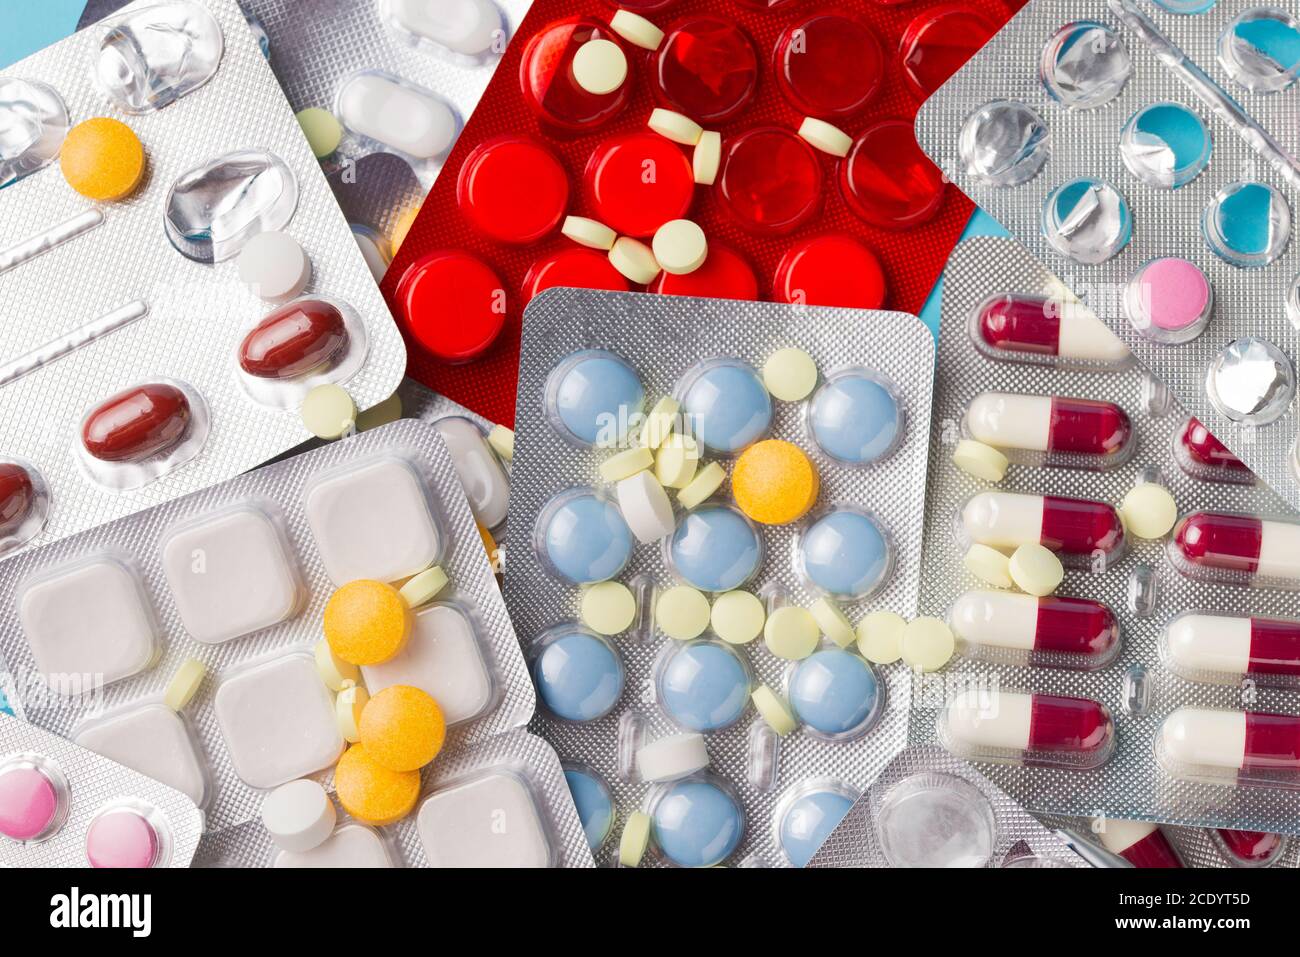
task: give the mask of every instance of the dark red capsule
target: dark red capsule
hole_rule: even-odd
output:
[[[347,348],[348,333],[343,315],[339,309],[330,303],[318,300],[301,300],[280,307],[267,316],[244,337],[239,350],[239,365],[249,375],[266,379],[287,379],[299,377],[332,362]]]
[[[15,533],[31,512],[35,501],[35,489],[31,476],[25,468],[15,463],[0,463],[0,536],[7,536]]]
[[[86,417],[82,427],[82,440],[87,453],[100,460],[117,463],[139,461],[172,448],[184,438],[192,419],[192,410],[188,399],[182,390],[168,383],[147,383],[129,388],[105,400]]]

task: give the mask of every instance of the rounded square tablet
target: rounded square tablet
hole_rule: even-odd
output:
[[[185,628],[195,639],[206,644],[218,644],[268,627],[291,617],[299,607],[300,591],[291,553],[273,520],[257,506],[241,505],[190,521],[172,531],[162,545],[162,565],[168,584]]]
[[[389,456],[334,472],[314,481],[305,496],[305,512],[327,573],[337,586],[362,578],[388,582],[413,575],[437,561],[442,549],[442,536],[432,512],[425,483],[414,467],[403,459]]]
[[[137,571],[125,561],[111,555],[101,555],[57,568],[24,586],[18,604],[19,617],[38,670],[54,690],[71,687],[71,683],[91,674],[106,684],[140,672],[151,664],[157,648],[157,620]]]
[[[77,731],[72,738],[76,744],[135,770],[186,794],[197,806],[203,803],[207,789],[207,777],[203,761],[183,718],[162,704],[152,704],[106,717]]]
[[[439,703],[448,726],[479,716],[490,705],[493,694],[493,681],[472,621],[465,612],[453,605],[437,604],[421,608],[415,613],[412,632],[402,650],[393,658],[381,664],[361,667],[366,687],[372,696],[387,687],[398,684],[413,686],[425,691]]]
[[[344,824],[320,845],[306,852],[281,851],[274,857],[273,868],[390,868],[394,866],[382,837],[371,828],[357,824]]]
[[[530,868],[549,867],[552,862],[552,850],[532,789],[523,778],[509,771],[494,770],[453,784],[432,793],[421,803],[417,815],[417,828],[429,865],[435,867],[511,867]]]
[[[345,747],[337,725],[330,692],[319,677],[312,657],[295,654],[266,662],[231,674],[220,683],[214,699],[216,718],[237,775],[253,788],[271,788],[333,765]]]

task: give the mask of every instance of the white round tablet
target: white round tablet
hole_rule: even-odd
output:
[[[707,258],[708,248],[706,236],[699,225],[690,220],[678,219],[666,223],[659,228],[652,241],[652,248],[656,261],[665,272],[674,275],[690,274],[700,268]]]
[[[697,733],[683,733],[663,737],[639,749],[636,754],[637,768],[642,778],[648,782],[672,781],[685,777],[707,767],[710,761],[703,734]]]
[[[642,471],[619,482],[616,487],[619,507],[628,526],[641,542],[646,543],[660,540],[673,532],[675,526],[672,505],[662,485],[649,471]]]
[[[323,787],[315,780],[299,779],[280,786],[269,793],[263,800],[261,811],[262,821],[274,843],[283,850],[303,854],[321,845],[333,832],[336,822],[336,809]]]
[[[582,89],[594,95],[605,95],[613,92],[621,86],[627,77],[628,71],[627,59],[621,47],[610,39],[591,39],[579,47],[572,60],[572,71],[575,80]]]
[[[240,278],[260,298],[273,302],[285,302],[298,296],[305,288],[311,277],[311,263],[301,245],[287,233],[272,231],[257,234],[246,243],[238,257],[238,270]]]
[[[650,247],[631,237],[621,236],[615,242],[608,252],[608,259],[617,271],[632,282],[644,285],[651,283],[659,275],[661,268]]]
[[[692,157],[693,176],[695,183],[703,185],[713,185],[719,172],[721,161],[721,134],[716,131],[704,131],[695,146]]]

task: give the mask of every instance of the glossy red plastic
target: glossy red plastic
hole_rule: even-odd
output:
[[[774,55],[774,70],[778,85],[789,102],[803,114],[829,120],[851,116],[863,110],[879,93],[885,70],[885,56],[878,38],[864,23],[841,14],[818,13],[791,24],[779,38]]]
[[[1118,643],[1120,632],[1116,616],[1106,605],[1090,600],[1059,596],[1039,597],[1034,644],[1035,651],[1058,652],[1094,657],[1105,656]]]
[[[886,295],[886,282],[880,263],[871,251],[850,237],[838,235],[820,237],[799,243],[789,249],[778,265],[773,282],[773,299],[783,302],[852,308],[873,309],[883,305]]]
[[[1039,542],[1051,550],[1074,555],[1087,555],[1097,551],[1109,555],[1121,546],[1124,540],[1124,528],[1118,512],[1111,506],[1100,502],[1053,496],[1044,496],[1043,519]]]
[[[1258,568],[1258,562],[1263,541],[1263,521],[1253,516],[1229,513],[1202,512],[1190,513],[1180,520],[1174,529],[1174,543],[1185,560],[1191,564],[1211,568],[1253,574]]]
[[[593,94],[580,87],[573,75],[572,62],[578,49],[591,39],[607,39],[624,46],[623,42],[606,24],[592,17],[571,17],[550,23],[531,35],[524,48],[520,63],[520,85],[525,101],[539,117],[553,125],[573,131],[591,130],[614,118],[627,106],[633,84],[630,77],[616,90],[607,94]],[[633,59],[629,54],[629,71]]]
[[[430,254],[412,263],[402,276],[397,289],[397,300],[409,332],[424,349],[445,362],[465,362],[481,354],[490,346],[500,332],[505,320],[507,299],[504,286],[494,272],[480,260],[466,253],[445,250]]]
[[[1121,852],[1120,856],[1127,860],[1137,868],[1182,868],[1183,864],[1173,847],[1160,828],[1156,827],[1153,831]]]
[[[821,209],[823,182],[822,167],[812,147],[790,130],[777,127],[759,127],[724,141],[722,159],[716,190],[724,208],[741,227],[755,232],[777,234],[789,233],[809,221]]]
[[[997,32],[998,24],[968,4],[950,4],[925,11],[908,25],[900,43],[900,57],[904,77],[914,93],[922,99],[929,97]]]
[[[569,183],[563,167],[551,151],[537,141],[521,136],[502,136],[476,146],[461,167],[457,185],[457,198],[460,209],[477,230],[486,236],[501,242],[516,244],[533,243],[553,231],[565,215],[569,202]]]
[[[911,123],[888,120],[870,127],[856,138],[848,155],[839,166],[840,187],[848,207],[867,223],[886,229],[909,229],[934,218],[942,205],[946,186],[942,173],[921,150],[915,139]]]
[[[1110,402],[1054,396],[1051,401],[1051,421],[1048,434],[1049,452],[1085,454],[1106,457],[1116,455],[1126,450],[1132,437],[1132,426],[1129,416],[1117,406]]]
[[[1249,473],[1248,467],[1220,441],[1196,418],[1192,417],[1187,420],[1179,434],[1178,440],[1189,458],[1200,467],[1234,473]]]
[[[11,535],[19,529],[30,514],[36,500],[35,485],[27,469],[16,463],[0,462],[0,537]]]
[[[1280,853],[1285,844],[1285,838],[1281,835],[1267,832],[1221,829],[1216,830],[1226,852],[1242,864],[1253,866],[1262,865]]]
[[[664,272],[648,287],[648,291],[659,294],[743,300],[757,300],[759,296],[758,280],[746,259],[728,246],[710,242],[707,257],[703,265],[692,273],[679,275]]]
[[[1241,766],[1242,770],[1280,770],[1295,771],[1300,770],[1300,717],[1259,712],[1247,712],[1244,755]]]
[[[569,248],[546,256],[536,262],[526,275],[522,291],[524,306],[543,290],[556,286],[619,291],[627,291],[631,288],[626,278],[613,267],[605,254],[586,248]]]
[[[759,81],[759,58],[752,40],[734,20],[713,16],[694,16],[680,20],[666,29],[664,38],[653,56],[653,70],[659,96],[672,108],[705,125],[717,125],[737,115],[751,100]]]
[[[246,335],[239,348],[239,364],[248,375],[259,378],[280,380],[298,377],[329,364],[347,348],[348,334],[343,314],[331,303],[318,300],[298,300],[274,310]]]
[[[1108,747],[1113,736],[1113,724],[1109,711],[1098,702],[1088,699],[1039,694],[1034,694],[1032,698],[1029,737],[1029,750],[1061,753],[1094,754]]]
[[[694,197],[695,185],[691,163],[680,146],[655,133],[644,130],[605,139],[593,151],[583,172],[586,196],[598,220],[621,234],[642,238],[651,237],[664,223],[685,217]]]
[[[185,435],[192,417],[189,400],[181,389],[168,383],[146,383],[125,390],[107,399],[88,414],[82,425],[82,441],[87,453],[101,461],[117,463],[137,462],[166,451],[176,445]]]
[[[1057,310],[1050,307],[1047,298],[1006,295],[987,300],[982,306],[977,317],[977,329],[983,341],[993,350],[1050,355],[1057,355],[1059,348],[1060,318]]]

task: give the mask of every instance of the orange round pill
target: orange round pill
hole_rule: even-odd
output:
[[[326,604],[323,617],[324,636],[334,654],[343,661],[356,665],[373,665],[389,660],[401,650],[410,628],[410,611],[397,589],[385,583],[368,580],[357,580],[337,589]]]
[[[416,802],[420,787],[419,771],[392,771],[372,760],[363,744],[355,744],[344,753],[337,763],[334,773],[334,786],[340,802],[347,813],[357,820],[378,826],[394,823],[409,814]]]
[[[819,477],[815,467],[806,454],[796,446],[783,440],[770,439],[752,445],[736,460],[732,477],[732,492],[738,506],[750,518],[762,524],[781,525],[796,521],[808,512],[816,502],[819,490]]]
[[[421,689],[403,685],[393,685],[372,696],[362,711],[358,727],[360,741],[373,761],[393,771],[414,771],[429,763],[437,756],[445,741],[446,725],[442,711],[434,698]]]
[[[143,177],[146,163],[143,145],[133,130],[119,120],[97,116],[79,123],[67,133],[60,151],[60,164],[64,178],[76,192],[93,200],[115,200],[123,198],[133,192]]]

